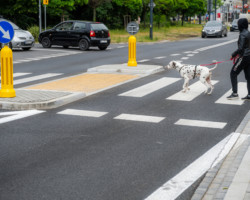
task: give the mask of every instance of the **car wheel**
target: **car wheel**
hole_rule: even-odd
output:
[[[89,49],[89,42],[85,39],[81,39],[79,42],[79,46],[80,50],[83,50],[84,51]]]
[[[31,49],[31,47],[27,47],[25,48],[21,48],[25,51],[27,51]]]
[[[2,48],[2,43],[0,43],[0,51]]]
[[[107,46],[99,46],[97,47],[101,50],[106,50],[107,48]]]
[[[227,37],[227,31],[224,35],[224,37]]]
[[[42,46],[45,48],[50,48],[51,46],[51,42],[49,38],[48,37],[44,37],[41,42]]]
[[[69,46],[63,46],[63,48],[67,49]]]

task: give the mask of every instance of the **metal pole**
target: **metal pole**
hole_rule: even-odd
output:
[[[42,29],[41,24],[42,24],[41,19],[41,0],[39,0],[39,32],[40,34]]]
[[[153,0],[150,0],[150,39],[153,40]]]
[[[212,20],[211,19],[211,0],[209,0],[209,4],[208,7],[209,5],[208,9],[209,15],[209,20],[208,21]]]
[[[45,30],[46,32],[46,5],[44,5],[44,18]]]
[[[242,13],[244,13],[244,0],[242,0]]]
[[[216,8],[217,4],[217,0],[215,0],[215,21],[216,19],[217,15],[216,17],[217,13],[216,15],[217,11]]]

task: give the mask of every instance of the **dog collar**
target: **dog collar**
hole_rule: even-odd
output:
[[[184,66],[182,66],[179,71],[179,74],[180,72]]]
[[[197,68],[197,64],[195,67],[193,79],[194,79],[197,73],[196,74]]]

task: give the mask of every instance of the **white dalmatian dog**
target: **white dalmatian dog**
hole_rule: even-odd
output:
[[[204,93],[207,94],[211,94],[214,88],[215,87],[211,84],[211,80],[212,72],[217,66],[217,64],[216,63],[215,67],[209,69],[209,68],[199,65],[194,65],[182,64],[179,62],[175,61],[171,61],[165,68],[170,69],[176,69],[184,79],[183,90],[181,91],[186,92],[191,89],[189,87],[188,89],[190,79],[194,79],[196,77],[201,77],[199,78],[202,84],[203,83],[207,88]],[[210,92],[208,92],[208,91],[210,87]]]

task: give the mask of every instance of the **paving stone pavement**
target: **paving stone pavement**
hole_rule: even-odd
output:
[[[236,133],[240,133],[237,141],[225,159],[221,161],[218,165],[208,171],[205,176],[203,180],[198,187],[195,192],[191,200],[250,200],[250,110],[236,131]]]

